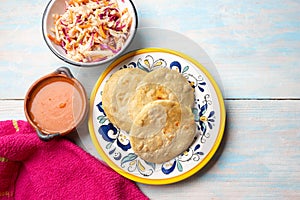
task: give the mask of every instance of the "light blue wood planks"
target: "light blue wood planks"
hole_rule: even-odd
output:
[[[300,154],[299,150],[300,140],[300,124],[298,123],[300,119],[300,101],[272,101],[249,100],[245,101],[227,100],[225,102],[227,109],[227,124],[223,140],[220,147],[215,155],[205,168],[190,178],[174,185],[160,186],[159,187],[142,185],[140,187],[154,199],[162,199],[181,198],[194,197],[191,199],[296,199],[300,198]]]
[[[179,31],[183,33],[198,43],[208,54],[216,65],[218,70],[221,75],[226,92],[226,97],[231,98],[243,98],[247,97],[254,98],[262,97],[267,98],[278,98],[285,97],[298,98],[300,95],[299,84],[295,84],[300,76],[300,63],[299,59],[300,55],[300,1],[294,1],[227,1],[190,1],[187,3],[183,1],[177,1],[176,2],[164,0],[158,4],[154,4],[149,1],[137,2],[140,7],[141,26],[157,26]],[[157,14],[157,21],[153,20],[155,14]],[[148,5],[143,8],[143,4]]]
[[[224,90],[224,94],[227,111],[227,126],[222,146],[208,166],[194,176],[180,183],[158,187],[139,184],[140,188],[152,199],[200,199],[296,199],[300,197],[300,154],[299,149],[300,131],[300,86],[299,82],[300,74],[300,1],[292,0],[235,1],[231,0],[192,0],[188,1],[180,0],[175,1],[167,0],[154,1],[150,0],[134,0],[138,11],[140,28],[149,27],[155,27],[175,31],[188,37],[197,43],[207,54],[213,62],[219,74]],[[44,0],[28,1],[2,0],[0,9],[0,119],[25,119],[23,111],[23,99],[26,91],[33,81],[63,65],[71,67],[72,72],[86,85],[89,92],[103,70],[103,66],[86,69],[72,67],[64,63],[54,56],[44,43],[41,32],[41,20],[43,11],[48,1]],[[138,37],[144,39],[153,40],[157,35],[144,34],[148,38]],[[172,42],[181,42],[165,37],[160,39]],[[87,149],[93,149],[92,143]],[[269,98],[273,100],[256,100]]]
[[[300,75],[300,33],[300,2],[291,0],[285,1],[281,0],[274,1],[268,0],[256,2],[247,0],[238,2],[230,0],[224,1],[193,0],[189,1],[179,1],[163,0],[155,3],[149,0],[134,1],[138,10],[139,22],[139,27],[155,27],[173,30],[185,35],[193,40],[203,48],[214,63],[221,77],[226,92],[225,98],[299,98],[300,94],[298,79]],[[24,97],[24,92],[35,79],[61,65],[67,65],[55,57],[46,46],[41,34],[41,20],[43,11],[48,1],[29,1],[2,1],[0,17],[0,70],[1,74],[0,85],[0,97],[5,98],[20,98]],[[13,82],[14,86],[8,84]]]

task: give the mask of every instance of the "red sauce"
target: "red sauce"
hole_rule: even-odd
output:
[[[29,106],[29,110],[33,121],[44,131],[50,134],[61,133],[72,130],[76,125],[76,124],[82,115],[84,108],[84,101],[82,96],[76,88],[73,83],[67,81],[59,80],[57,81],[48,82],[39,88],[33,97]]]

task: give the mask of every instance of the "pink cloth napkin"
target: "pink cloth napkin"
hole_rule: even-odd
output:
[[[41,141],[37,136],[35,131],[26,121],[0,121],[0,199],[70,199],[74,200],[81,199],[87,200],[94,199],[126,200],[137,199],[139,200],[148,199],[133,182],[123,177],[71,142],[66,139],[61,138],[46,142]]]

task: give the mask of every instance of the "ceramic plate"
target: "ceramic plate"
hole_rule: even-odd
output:
[[[225,124],[225,108],[223,98],[218,86],[207,70],[199,63],[195,60],[184,54],[173,50],[158,48],[147,48],[129,52],[112,63],[104,72],[98,80],[91,94],[90,103],[89,129],[92,141],[98,152],[105,162],[114,170],[125,177],[137,182],[148,184],[167,184],[177,182],[191,176],[205,166],[215,153],[221,141],[223,135]],[[197,137],[194,143],[185,152],[171,160],[162,164],[157,164],[146,162],[135,154],[131,147],[128,133],[119,129],[110,123],[103,110],[102,105],[102,91],[106,82],[111,75],[122,68],[139,68],[148,72],[161,67],[169,68],[180,72],[191,84],[195,92],[195,103],[193,109],[194,117],[197,129]]]

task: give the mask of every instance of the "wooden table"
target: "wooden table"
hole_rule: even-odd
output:
[[[225,133],[220,147],[211,161],[200,171],[191,177],[178,183],[160,186],[138,184],[142,191],[152,199],[295,199],[300,198],[300,88],[299,80],[300,74],[300,2],[290,0],[236,1],[232,0],[222,1],[194,0],[188,1],[180,0],[176,1],[166,0],[155,1],[147,0],[134,1],[138,11],[139,29],[148,28],[157,28],[174,32],[181,34],[193,41],[204,51],[213,63],[213,74],[223,93],[227,114],[227,119]],[[85,69],[67,65],[52,54],[43,40],[41,30],[41,19],[47,1],[38,0],[32,1],[2,0],[0,10],[0,120],[15,119],[25,119],[23,108],[23,99],[28,88],[36,79],[53,71],[60,66],[66,66],[70,68],[75,76],[82,82],[89,94],[105,66],[96,67]],[[93,146],[82,145],[86,150],[97,157]],[[85,137],[78,140],[89,140],[88,131]],[[145,39],[153,40],[155,36],[150,36]]]

